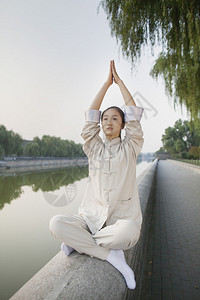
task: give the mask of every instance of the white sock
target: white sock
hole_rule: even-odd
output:
[[[75,250],[69,246],[65,245],[67,244],[62,243],[61,245],[61,249],[64,253],[64,254],[68,256],[68,254],[69,256],[71,252]]]
[[[109,254],[106,260],[116,268],[124,277],[127,285],[129,289],[134,289],[136,286],[136,284],[133,270],[130,268],[126,262],[123,250],[119,249],[120,250],[112,249]]]

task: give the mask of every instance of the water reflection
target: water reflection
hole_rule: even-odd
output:
[[[28,174],[12,176],[8,176],[0,177],[0,211],[4,207],[5,203],[9,203],[13,200],[19,198],[23,192],[22,186],[31,186],[33,191],[37,193],[40,189],[42,192],[46,192],[58,190],[62,187],[71,184],[88,176],[88,167],[77,167],[75,168],[69,168],[60,170],[52,171],[48,171],[37,173]]]
[[[0,256],[0,300],[7,300],[57,253],[60,249],[60,241],[52,237],[48,227],[50,218],[57,214],[77,214],[80,203],[84,194],[87,182],[88,172],[88,167],[76,167],[44,172],[3,177],[0,177],[0,235],[1,239]],[[148,162],[142,162],[137,165],[137,173],[142,171],[148,166]],[[62,200],[64,195],[73,200],[63,204]],[[48,193],[48,199],[45,197]]]

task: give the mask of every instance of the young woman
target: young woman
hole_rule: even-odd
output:
[[[89,160],[89,178],[87,188],[77,215],[68,215],[70,216],[58,215],[53,217],[50,222],[50,230],[52,234],[63,242],[61,246],[62,251],[68,256],[74,249],[80,253],[84,253],[92,257],[96,257],[102,260],[106,260],[116,268],[123,276],[129,289],[134,289],[136,285],[133,271],[127,264],[125,259],[123,250],[127,250],[135,245],[139,239],[142,219],[136,179],[136,163],[137,157],[141,150],[143,143],[143,134],[140,123],[143,111],[143,108],[137,107],[131,95],[122,81],[119,77],[116,71],[114,61],[110,62],[109,76],[96,96],[86,114],[86,123],[81,134],[85,142],[83,148]],[[125,115],[120,108],[114,106],[107,109],[101,114],[100,107],[106,92],[113,83],[113,80],[119,87],[125,103]],[[103,142],[99,135],[100,129],[99,123],[101,119],[103,131],[106,137],[105,142]],[[125,138],[121,140],[121,129],[126,128]]]

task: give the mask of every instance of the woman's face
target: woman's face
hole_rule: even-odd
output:
[[[108,140],[112,140],[112,139],[120,136],[121,129],[124,127],[122,123],[122,119],[119,113],[116,109],[112,108],[110,108],[104,113],[102,121],[102,125],[103,131],[106,136],[106,137]]]

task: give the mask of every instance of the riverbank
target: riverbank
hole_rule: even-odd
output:
[[[57,157],[51,158],[46,157],[40,158],[31,158],[25,157],[27,158],[9,158],[5,160],[0,162],[0,175],[9,175],[23,173],[38,171],[66,168],[67,167],[81,167],[86,166],[88,165],[88,161],[87,157],[63,158],[55,158]]]

